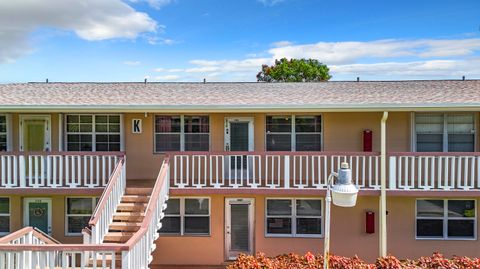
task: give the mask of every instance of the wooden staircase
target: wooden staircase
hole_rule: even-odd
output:
[[[121,201],[113,218],[113,222],[109,226],[109,231],[105,236],[103,242],[106,243],[126,243],[136,231],[140,230],[141,223],[145,215],[145,211],[153,188],[145,187],[127,187]]]

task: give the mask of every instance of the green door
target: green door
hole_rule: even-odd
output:
[[[45,146],[45,134],[46,134],[45,130],[47,122],[45,120],[31,119],[25,119],[23,123],[23,151],[44,151],[46,147]]]
[[[28,207],[28,214],[29,220],[28,226],[36,227],[46,233],[49,233],[49,207],[47,202],[29,202]]]

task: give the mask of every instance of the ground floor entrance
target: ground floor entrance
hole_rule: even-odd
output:
[[[254,254],[254,198],[225,198],[225,236],[226,260],[233,260],[241,253]]]
[[[49,198],[24,198],[24,226],[30,226],[35,227],[39,229],[48,234],[51,234],[52,230],[52,200]]]

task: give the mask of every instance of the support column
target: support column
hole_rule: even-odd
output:
[[[386,122],[388,118],[388,112],[384,110],[381,122],[381,165],[380,169],[381,175],[381,188],[379,206],[379,222],[380,226],[379,241],[379,256],[384,258],[387,254],[387,236],[386,213],[387,210],[386,205],[386,157]]]

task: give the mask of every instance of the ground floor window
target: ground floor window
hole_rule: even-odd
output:
[[[266,236],[282,236],[305,237],[318,237],[322,235],[322,200],[318,199],[298,198],[280,198],[270,199],[270,198],[266,200]]]
[[[194,198],[170,198],[167,202],[167,207],[164,213],[166,215],[162,220],[162,227],[159,233],[177,235],[210,235],[210,198],[201,197],[203,198],[196,197]]]
[[[0,234],[6,234],[10,232],[10,202],[9,198],[4,197],[0,197]]]
[[[420,199],[416,201],[416,237],[419,239],[476,239],[476,201],[467,199],[457,199],[453,200],[441,199]]]
[[[89,221],[99,199],[95,197],[66,197],[66,235],[80,235],[83,228],[87,227]]]

